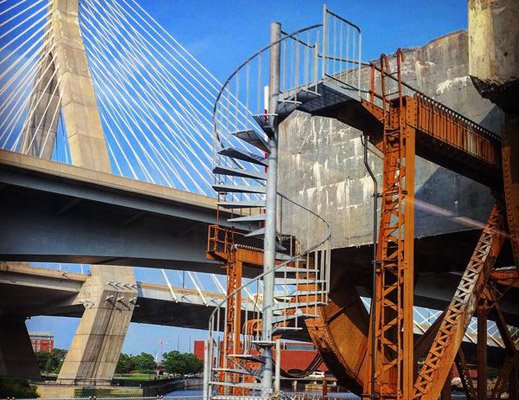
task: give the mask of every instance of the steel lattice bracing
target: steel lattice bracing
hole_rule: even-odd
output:
[[[500,205],[496,204],[493,209],[472,256],[451,303],[447,311],[434,341],[415,382],[413,398],[418,399],[437,399],[453,362],[454,362],[464,333],[479,301],[484,287],[505,239],[504,232],[504,218],[503,211]]]

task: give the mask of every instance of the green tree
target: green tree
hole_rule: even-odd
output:
[[[156,367],[156,363],[153,356],[151,354],[142,352],[140,355],[133,356],[132,359],[135,365],[135,369],[141,372],[145,372],[147,371],[154,370]]]
[[[124,353],[121,353],[117,364],[115,372],[118,373],[129,373],[136,369],[135,363],[132,356]]]
[[[181,353],[177,351],[171,351],[163,355],[164,359],[164,365],[167,372],[170,373],[183,375],[186,374],[193,374],[201,372],[203,368],[203,364],[194,354],[190,353]]]
[[[59,373],[67,352],[61,349],[54,349],[50,352],[37,352],[36,357],[40,372],[43,373]]]

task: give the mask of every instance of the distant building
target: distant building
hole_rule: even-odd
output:
[[[34,352],[51,352],[54,348],[54,334],[47,332],[29,332],[31,342]]]

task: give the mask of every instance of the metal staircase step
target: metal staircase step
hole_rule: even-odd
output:
[[[287,278],[275,277],[274,282],[275,280],[275,285],[291,285],[302,284],[313,283],[311,284],[325,283],[325,281],[321,280],[310,279],[300,278]]]
[[[223,208],[229,209],[250,208],[263,208],[267,205],[265,205],[265,201],[244,201],[242,202],[219,202],[218,205],[219,206]]]
[[[228,357],[240,359],[248,361],[256,362],[258,363],[265,364],[265,357],[259,355],[243,354],[232,354]]]
[[[293,259],[294,259],[293,261],[295,262],[294,256],[292,256],[288,254],[280,253],[276,253],[276,259],[280,261],[290,261]]]
[[[298,290],[291,292],[285,292],[281,291],[277,292],[274,293],[274,298],[278,300],[283,300],[288,301],[299,296],[306,296],[315,295],[315,291],[303,291],[305,290],[297,291]]]
[[[262,186],[254,186],[234,185],[212,185],[213,189],[217,192],[222,193],[247,193],[266,194],[266,188]]]
[[[226,373],[239,374],[245,375],[256,376],[253,372],[244,368],[244,369],[223,368],[216,368],[216,367],[212,369],[213,371]]]
[[[219,151],[218,154],[235,159],[238,159],[247,162],[255,164],[266,167],[268,167],[268,160],[265,158],[255,154],[246,151],[233,148],[229,147]]]
[[[260,213],[262,214],[246,215],[248,216],[239,217],[228,219],[228,222],[260,222],[265,221],[266,217],[266,213]]]
[[[216,174],[230,176],[234,176],[239,177],[256,179],[265,180],[267,179],[267,175],[259,172],[242,169],[217,166],[217,167],[213,168],[213,173]]]
[[[253,130],[242,130],[244,131],[239,131],[232,133],[232,135],[259,149],[265,152],[270,153],[270,147],[266,140],[258,133]]]
[[[252,341],[251,344],[259,348],[270,348],[275,346],[276,342],[272,341],[267,341],[255,340],[257,341]]]
[[[237,388],[241,388],[253,390],[259,390],[263,389],[261,383],[236,382],[227,382],[211,381],[210,384],[217,386],[223,386]]]
[[[291,320],[295,320],[301,318],[315,318],[319,316],[316,314],[291,314],[289,315],[273,316],[272,319],[272,323],[274,324],[282,322],[286,322]],[[283,329],[283,327],[277,327],[277,329]]]
[[[263,237],[265,233],[265,229],[264,227],[257,230],[251,232],[245,235],[245,237]]]
[[[315,274],[315,271],[308,271],[306,268],[293,266],[285,265],[285,266],[277,268],[275,272],[276,273],[282,273],[280,272],[287,273],[311,273]]]
[[[276,240],[275,245],[275,249],[277,252],[280,251],[286,251],[287,249],[278,242]]]
[[[308,303],[306,302],[294,303],[296,302],[290,303],[277,303],[273,306],[273,310],[276,311],[284,311],[294,309],[300,310],[303,312],[308,309],[314,308],[316,306],[324,304],[324,302],[314,301],[316,302],[312,302]]]
[[[254,120],[256,121],[261,128],[267,135],[267,136],[271,137],[274,135],[275,131],[274,127],[277,118],[277,114],[255,114],[257,115],[253,115]]]

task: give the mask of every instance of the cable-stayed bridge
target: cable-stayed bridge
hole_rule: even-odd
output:
[[[227,298],[216,309],[210,325],[204,395],[213,398],[236,395],[267,396],[272,393],[275,337],[308,328],[310,335],[334,373],[354,391],[399,398],[422,397],[434,397],[445,380],[477,303],[496,310],[497,326],[509,353],[506,366],[513,360],[503,318],[515,318],[513,299],[507,308],[507,292],[515,290],[494,266],[503,245],[511,238],[511,254],[504,251],[496,266],[507,266],[518,257],[513,212],[518,196],[506,184],[511,177],[509,158],[502,158],[500,137],[403,82],[404,53],[400,50],[392,60],[382,56],[379,63],[363,63],[360,27],[323,7],[323,22],[288,34],[273,24],[270,44],[251,56],[222,85],[134,0],[5,0],[1,3],[0,44],[0,110],[1,182],[4,205],[0,221],[11,228],[1,233],[0,254],[7,261],[46,261],[106,264],[92,269],[91,294],[98,299],[84,313],[59,381],[73,384],[107,381],[113,371],[135,304],[127,297],[114,307],[105,302],[121,291],[107,284],[116,280],[131,293],[136,281],[129,266],[142,265],[211,272],[214,268],[227,275]],[[358,264],[332,260],[334,223],[278,188],[279,133],[284,121],[297,112],[337,120],[363,131],[365,178],[373,180],[373,248],[375,297],[379,303],[369,317],[354,287],[371,294],[371,282],[354,274]],[[420,250],[414,258],[415,154],[492,189],[498,198],[487,224],[476,224],[484,233],[460,244],[461,252],[453,257],[462,276],[460,283],[446,278],[447,296],[430,281],[414,289],[413,274],[437,272]],[[423,340],[413,344],[413,304],[448,309],[425,331]],[[241,319],[242,291],[252,287],[262,291],[262,316],[255,320]],[[383,160],[381,189],[368,156],[368,148]],[[413,352],[428,356],[414,384]],[[345,304],[336,277],[352,276]],[[344,331],[361,347],[336,348]],[[302,217],[295,226],[284,222],[297,209]],[[339,319],[330,315],[336,306],[343,311]],[[382,198],[378,226],[378,198]],[[485,325],[488,311],[480,311]],[[479,343],[487,343],[479,329]]]

